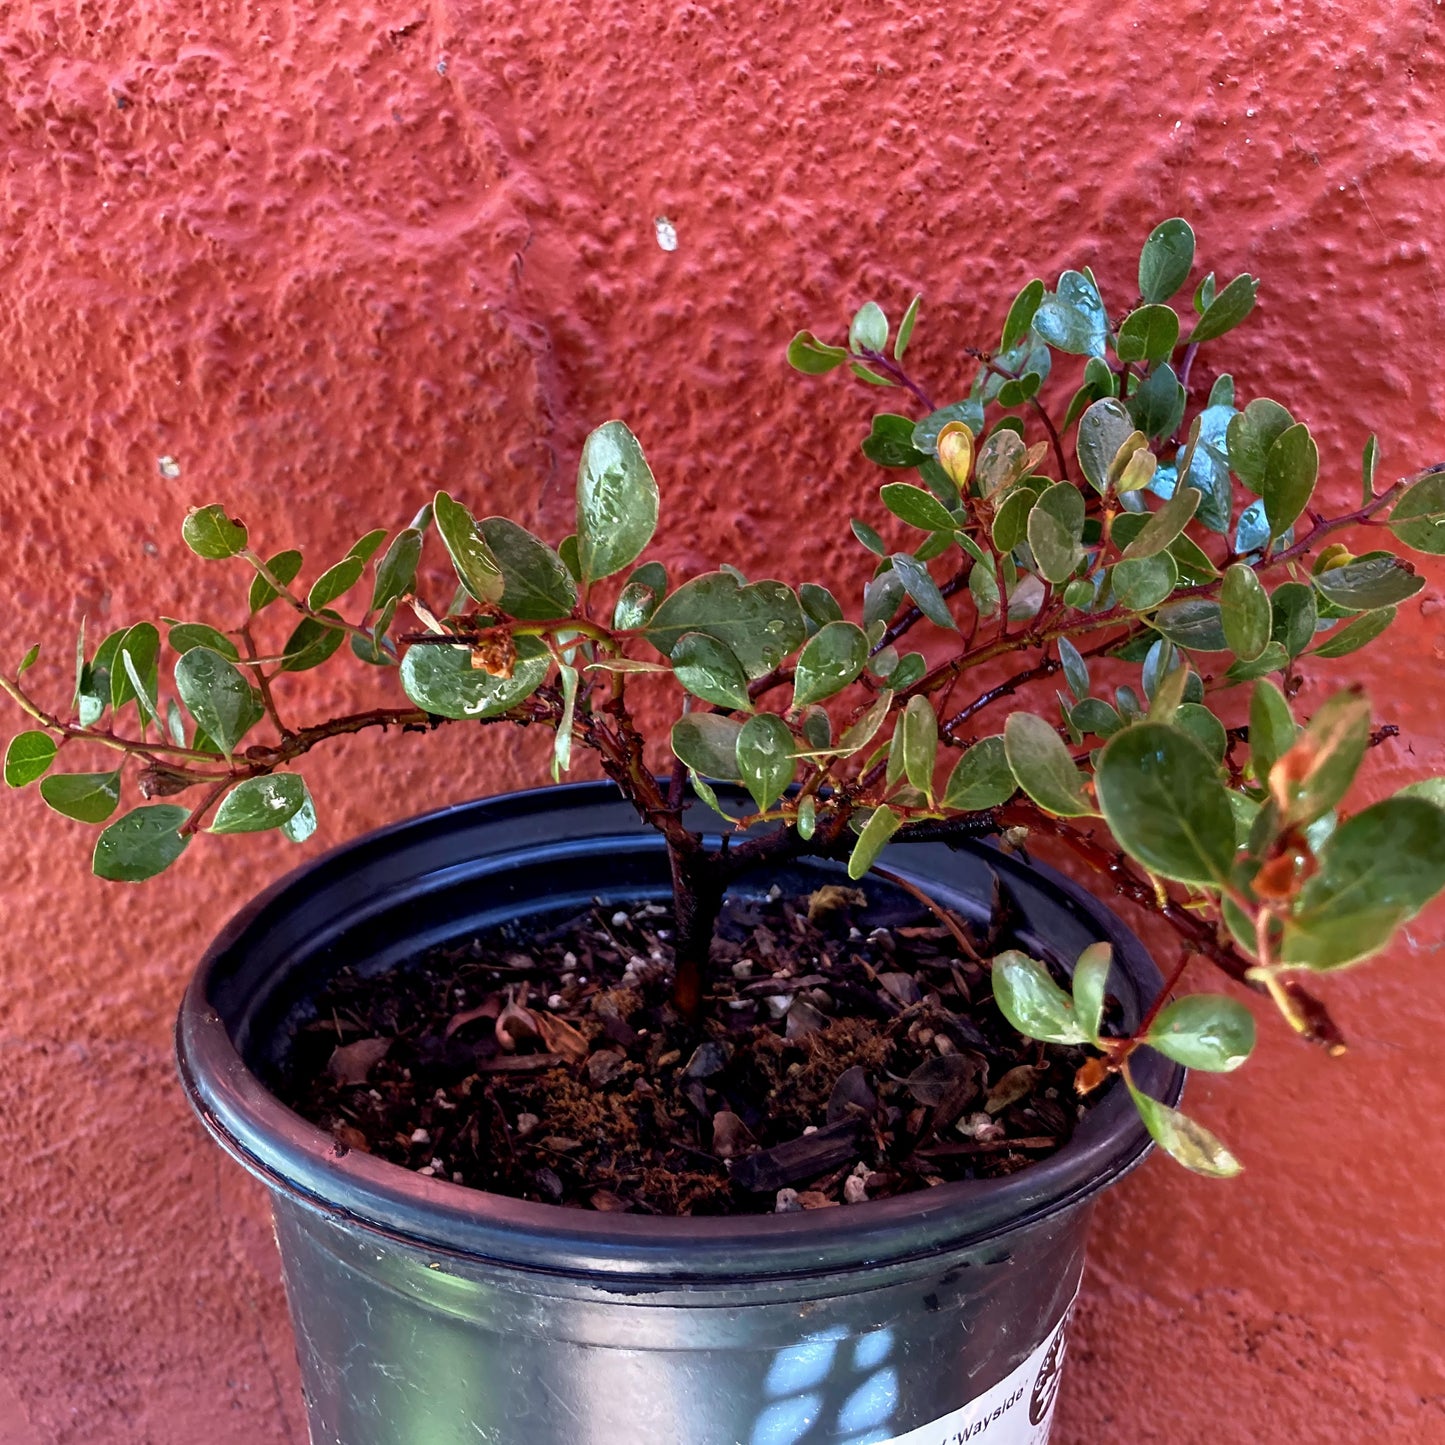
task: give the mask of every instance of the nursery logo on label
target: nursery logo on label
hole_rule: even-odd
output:
[[[1046,1445],[1066,1349],[1066,1331],[1072,1304],[1043,1343],[991,1389],[946,1416],[901,1436],[890,1439],[885,1445],[1000,1445]]]

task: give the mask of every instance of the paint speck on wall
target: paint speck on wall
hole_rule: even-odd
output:
[[[678,244],[678,239],[676,227],[671,220],[664,216],[658,216],[655,221],[655,231],[658,244],[663,251],[670,252],[676,251]]]

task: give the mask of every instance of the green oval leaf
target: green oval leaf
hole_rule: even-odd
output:
[[[796,745],[793,735],[781,718],[771,713],[762,713],[748,719],[742,726],[736,741],[736,768],[759,810],[765,811],[780,798],[793,779],[796,765],[795,755]]]
[[[1361,811],[1339,825],[1319,854],[1320,870],[1305,883],[1295,915],[1286,922],[1279,952],[1282,962],[1318,970],[1334,969],[1367,957],[1385,947],[1398,925],[1409,920],[1445,887],[1445,811],[1423,797],[1395,795]]]
[[[1112,947],[1107,943],[1100,942],[1087,946],[1079,956],[1072,977],[1073,1004],[1079,1026],[1090,1042],[1098,1042],[1107,992],[1107,984],[1112,961]]]
[[[190,843],[190,837],[177,832],[189,816],[188,809],[177,805],[161,804],[136,808],[105,829],[97,839],[92,861],[92,870],[96,876],[110,881],[139,882],[157,875],[180,857]]]
[[[282,827],[291,821],[308,800],[308,792],[301,776],[291,773],[279,773],[244,780],[226,794],[219,807],[209,831],[220,834],[264,831]]]
[[[1313,588],[1306,584],[1286,581],[1278,586],[1270,600],[1271,612],[1271,638],[1280,643],[1291,660],[1303,653],[1315,637],[1318,612],[1318,606]]]
[[[936,625],[957,631],[958,627],[938,586],[923,564],[908,553],[894,553],[891,558],[894,575],[922,614]]]
[[[108,773],[54,774],[41,779],[40,794],[45,803],[58,813],[79,821],[93,824],[105,821],[115,811],[120,795],[121,770]]]
[[[743,723],[739,720],[719,714],[701,713],[685,715],[674,723],[670,735],[671,748],[677,758],[700,777],[732,782],[742,782],[737,755],[737,746]]]
[[[1000,805],[1013,796],[1018,785],[1007,759],[1005,741],[1001,734],[981,739],[966,750],[952,771],[944,792],[943,807],[960,812],[976,812]]]
[[[803,648],[795,665],[793,706],[800,708],[835,695],[859,676],[867,662],[869,649],[866,634],[855,624],[843,621],[832,621],[823,626]]]
[[[1137,1109],[1149,1133],[1161,1147],[1183,1166],[1205,1177],[1229,1178],[1242,1172],[1242,1165],[1216,1136],[1180,1112],[1138,1091],[1130,1081],[1128,1086]]]
[[[1006,758],[1018,784],[1031,799],[1047,811],[1059,816],[1083,816],[1097,812],[1088,796],[1086,778],[1074,762],[1066,746],[1052,726],[1032,713],[1015,712],[1007,719],[1004,736]]]
[[[1114,459],[1135,430],[1133,420],[1124,404],[1110,396],[1092,403],[1084,412],[1079,421],[1076,437],[1076,450],[1080,466],[1087,480],[1101,493],[1105,491]]]
[[[865,351],[882,352],[886,348],[889,330],[885,314],[876,303],[870,301],[863,304],[855,315],[850,325],[848,341],[850,349],[856,354],[861,354]]]
[[[1102,300],[1092,280],[1081,272],[1069,270],[1061,275],[1056,291],[1045,296],[1038,306],[1032,325],[1038,336],[1058,350],[1077,355],[1104,356],[1109,327]]]
[[[288,638],[283,648],[282,670],[288,672],[301,672],[320,666],[336,652],[346,636],[342,629],[328,626],[317,619],[306,617],[299,622]],[[328,610],[322,615],[341,620],[335,612]]]
[[[1007,352],[1027,336],[1046,289],[1043,281],[1036,278],[1025,285],[1013,302],[1004,323],[999,350]]]
[[[1160,304],[1148,304],[1132,312],[1121,325],[1117,334],[1116,353],[1121,362],[1147,361],[1152,363],[1167,361],[1178,342],[1180,327],[1178,315],[1168,306]]]
[[[5,783],[12,788],[22,787],[42,777],[48,770],[57,752],[57,746],[50,734],[37,730],[29,730],[19,734],[10,741],[4,757],[3,774]]]
[[[1409,563],[1390,553],[1377,551],[1366,554],[1343,566],[1322,572],[1313,578],[1314,585],[1327,601],[1343,609],[1360,612],[1373,611],[1396,605],[1414,595],[1424,587],[1425,581]]]
[[[129,653],[132,666],[144,685],[144,690],[148,698],[154,698],[156,692],[160,639],[158,629],[148,622],[134,625],[125,631],[116,649],[115,660],[111,668],[111,701],[113,709],[117,711],[128,702],[137,698],[136,688],[128,670],[121,659],[121,653]]]
[[[903,769],[910,785],[929,798],[933,797],[933,775],[936,763],[938,742],[938,722],[933,708],[927,697],[915,696],[909,700],[898,723],[898,735],[895,744],[901,751]]]
[[[175,668],[176,687],[182,702],[208,736],[229,756],[245,733],[263,716],[263,710],[249,681],[229,660],[209,648],[199,647],[186,652],[178,661]]]
[[[902,819],[888,807],[880,807],[873,812],[858,837],[848,862],[848,875],[855,880],[863,877],[873,865],[886,843],[902,825]]]
[[[857,720],[847,727],[839,739],[835,750],[838,755],[844,757],[854,754],[869,744],[879,731],[891,708],[894,697],[892,690],[883,690]]]
[[[1390,516],[1390,528],[1398,540],[1413,549],[1429,555],[1445,555],[1445,472],[1435,472],[1408,488],[1395,504]],[[1367,488],[1373,483],[1373,469],[1367,451]]]
[[[865,456],[880,466],[895,468],[909,468],[919,466],[927,460],[927,454],[913,444],[914,423],[912,419],[898,414],[880,414],[873,416],[869,435],[864,439],[861,448]]]
[[[1053,980],[1044,964],[1016,950],[1007,950],[994,957],[991,974],[994,999],[1007,1020],[1024,1036],[1045,1042],[1072,1044],[1089,1042],[1090,1036],[1078,1018],[1072,1000]]]
[[[927,531],[951,533],[958,524],[958,519],[927,491],[906,483],[889,483],[880,488],[880,497],[889,511],[911,526]]]
[[[1317,446],[1305,425],[1299,422],[1280,433],[1268,450],[1260,492],[1272,538],[1277,538],[1289,529],[1303,512],[1313,494],[1318,474],[1319,459]]]
[[[1228,881],[1235,851],[1235,831],[1232,807],[1214,760],[1195,739],[1176,727],[1147,720],[1125,729],[1108,741],[1098,760],[1094,786],[1103,815],[1120,847],[1152,872],[1183,882],[1219,885]]]
[[[1256,780],[1261,784],[1265,784],[1276,761],[1294,745],[1298,731],[1288,703],[1280,689],[1268,679],[1260,679],[1255,685],[1251,700],[1249,720],[1249,744],[1251,761]]]
[[[500,568],[480,534],[470,511],[444,491],[438,491],[433,500],[433,515],[437,530],[447,550],[462,586],[473,599],[484,604],[497,602],[502,595],[503,581]]]
[[[1145,1041],[1165,1056],[1189,1068],[1214,1072],[1232,1072],[1244,1063],[1254,1048],[1256,1031],[1254,1018],[1248,1009],[1233,999],[1219,995],[1198,994],[1185,996],[1170,1003],[1158,1014],[1146,1037]]]
[[[1170,437],[1178,429],[1184,413],[1185,393],[1172,367],[1165,363],[1156,365],[1141,385],[1128,399],[1127,406],[1137,428],[1149,438]]]
[[[1262,492],[1268,455],[1276,439],[1294,424],[1291,414],[1280,404],[1268,398],[1256,398],[1228,421],[1226,435],[1227,456],[1230,467],[1245,485],[1257,494]]]
[[[1231,651],[1242,660],[1251,661],[1261,655],[1270,640],[1272,617],[1269,597],[1252,567],[1242,562],[1231,565],[1226,571],[1220,594],[1222,626]]]
[[[848,358],[846,349],[821,342],[809,330],[801,330],[793,337],[787,348],[786,357],[789,364],[804,375],[822,375],[833,370]]]
[[[1217,338],[1241,323],[1253,310],[1259,283],[1258,278],[1242,273],[1216,294],[1201,316],[1189,338],[1191,344],[1197,344]]]
[[[511,678],[495,677],[471,666],[469,649],[445,645],[413,645],[403,657],[400,672],[403,689],[412,702],[431,714],[456,719],[483,719],[497,716],[520,704],[543,683],[550,667],[550,657],[537,639],[517,638],[518,656]]]
[[[1194,516],[1201,500],[1201,493],[1193,487],[1178,487],[1160,509],[1148,515],[1144,525],[1123,550],[1122,559],[1133,560],[1150,557],[1167,549],[1175,540]]]
[[[1156,607],[1173,594],[1178,581],[1177,563],[1166,550],[1151,556],[1117,562],[1108,572],[1115,603],[1131,611],[1144,612]]]
[[[1020,485],[1009,492],[999,505],[991,526],[991,535],[994,546],[1000,554],[1008,554],[1027,539],[1029,515],[1040,494],[1028,486]],[[995,582],[994,593],[995,606],[997,602]]]
[[[1195,252],[1195,236],[1188,222],[1181,218],[1172,218],[1157,225],[1147,239],[1141,251],[1138,275],[1140,293],[1146,302],[1157,303],[1166,301],[1175,294],[1186,281],[1193,264]]]
[[[300,572],[303,562],[302,552],[289,548],[276,554],[267,561],[266,568],[277,581],[288,588]],[[249,593],[249,608],[252,613],[258,612],[281,595],[259,571],[251,581]]]
[[[377,611],[413,589],[423,546],[423,533],[415,528],[405,528],[394,538],[377,567],[369,611]]]
[[[237,555],[247,546],[247,528],[238,521],[227,517],[224,508],[216,504],[191,510],[183,522],[182,537],[186,544],[196,555],[209,560],[221,560]]]
[[[681,685],[695,696],[716,705],[751,712],[753,707],[748,691],[748,680],[740,662],[725,644],[704,633],[689,632],[680,638],[671,658],[674,673]]]
[[[916,324],[922,299],[921,294],[915,294],[904,314],[893,348],[894,360],[902,360]]]
[[[307,607],[318,612],[351,589],[360,579],[365,567],[364,559],[357,555],[349,555],[324,572],[313,584],[307,595]]]
[[[666,597],[640,631],[652,645],[669,658],[684,632],[704,633],[725,644],[735,654],[749,678],[757,678],[772,670],[806,641],[807,629],[797,596],[781,582],[767,580],[743,586],[730,572],[719,571],[696,577]]]
[[[1343,657],[1370,644],[1390,626],[1397,614],[1397,609],[1391,606],[1362,614],[1333,634],[1312,651],[1312,656],[1329,659]]]
[[[585,441],[579,466],[577,502],[579,560],[584,583],[588,584],[621,570],[634,561],[650,541],[656,529],[659,512],[659,490],[636,437],[621,420],[611,420],[592,432]]]
[[[235,644],[216,628],[200,623],[176,623],[169,628],[168,639],[170,647],[178,656],[197,647],[207,647],[232,661],[238,660],[239,654]]]
[[[1027,516],[1027,537],[1040,573],[1050,583],[1066,582],[1084,556],[1081,541],[1085,517],[1084,499],[1078,488],[1067,482],[1059,482],[1044,490]]]
[[[504,589],[498,601],[500,607],[507,615],[520,620],[552,620],[570,616],[577,603],[576,588],[560,556],[532,533],[506,518],[495,515],[479,521],[478,530],[501,571]]]

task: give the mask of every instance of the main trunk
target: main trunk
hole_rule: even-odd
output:
[[[686,851],[671,846],[669,850],[674,904],[675,930],[675,973],[673,1002],[683,1016],[694,1021],[700,1017],[711,942],[723,901],[726,885],[725,869],[719,855],[701,847]]]

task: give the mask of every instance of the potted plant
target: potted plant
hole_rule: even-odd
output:
[[[240,622],[142,621],[77,647],[71,701],[48,705],[27,675],[38,648],[0,686],[32,719],[5,752],[5,780],[96,826],[95,873],[138,882],[176,862],[198,835],[278,829],[300,842],[316,829],[316,807],[296,766],[314,746],[362,730],[509,723],[552,730],[554,782],[585,749],[609,781],[515,793],[408,821],[330,853],[256,899],[215,941],[185,998],[177,1035],[183,1083],[211,1132],[271,1188],[315,1440],[839,1444],[1046,1440],[1093,1197],[1155,1142],[1196,1173],[1226,1178],[1241,1167],[1228,1147],[1176,1108],[1184,1068],[1233,1071],[1253,1049],[1254,1017],[1233,994],[1174,994],[1193,957],[1265,996],[1305,1039],[1338,1051],[1342,1035],[1304,979],[1367,959],[1445,886],[1445,784],[1428,779],[1364,808],[1347,796],[1371,748],[1390,739],[1349,686],[1302,719],[1291,704],[1304,667],[1372,644],[1423,581],[1395,548],[1445,552],[1445,471],[1376,485],[1377,441],[1365,444],[1359,505],[1324,511],[1315,441],[1286,408],[1219,375],[1201,397],[1199,355],[1253,309],[1256,280],[1204,278],[1176,310],[1195,261],[1191,227],[1173,218],[1144,242],[1134,305],[1109,307],[1088,269],[1023,288],[965,398],[939,407],[904,365],[920,301],[894,330],[869,302],[836,347],[802,331],[787,354],[809,376],[843,369],[910,402],[873,418],[863,452],[899,476],[880,487],[887,517],[850,526],[878,563],[857,607],[815,581],[749,580],[730,566],[677,582],[649,557],[661,494],[636,438],[616,420],[589,435],[580,458],[576,531],[556,546],[440,491],[407,528],[371,531],[303,588],[300,552],[266,555],[220,505],[191,512],[183,536],[200,558],[233,564],[250,588]],[[377,670],[384,705],[297,726],[288,681],[339,654]],[[1164,979],[1107,902],[1120,896],[1163,920],[1180,942]],[[422,595],[427,541],[445,551],[452,600]],[[1031,858],[1036,849],[1075,860],[1094,895]],[[1062,411],[1042,398],[1054,366],[1077,373]],[[88,748],[118,755],[109,771],[69,770]],[[126,785],[143,800],[113,821]]]

